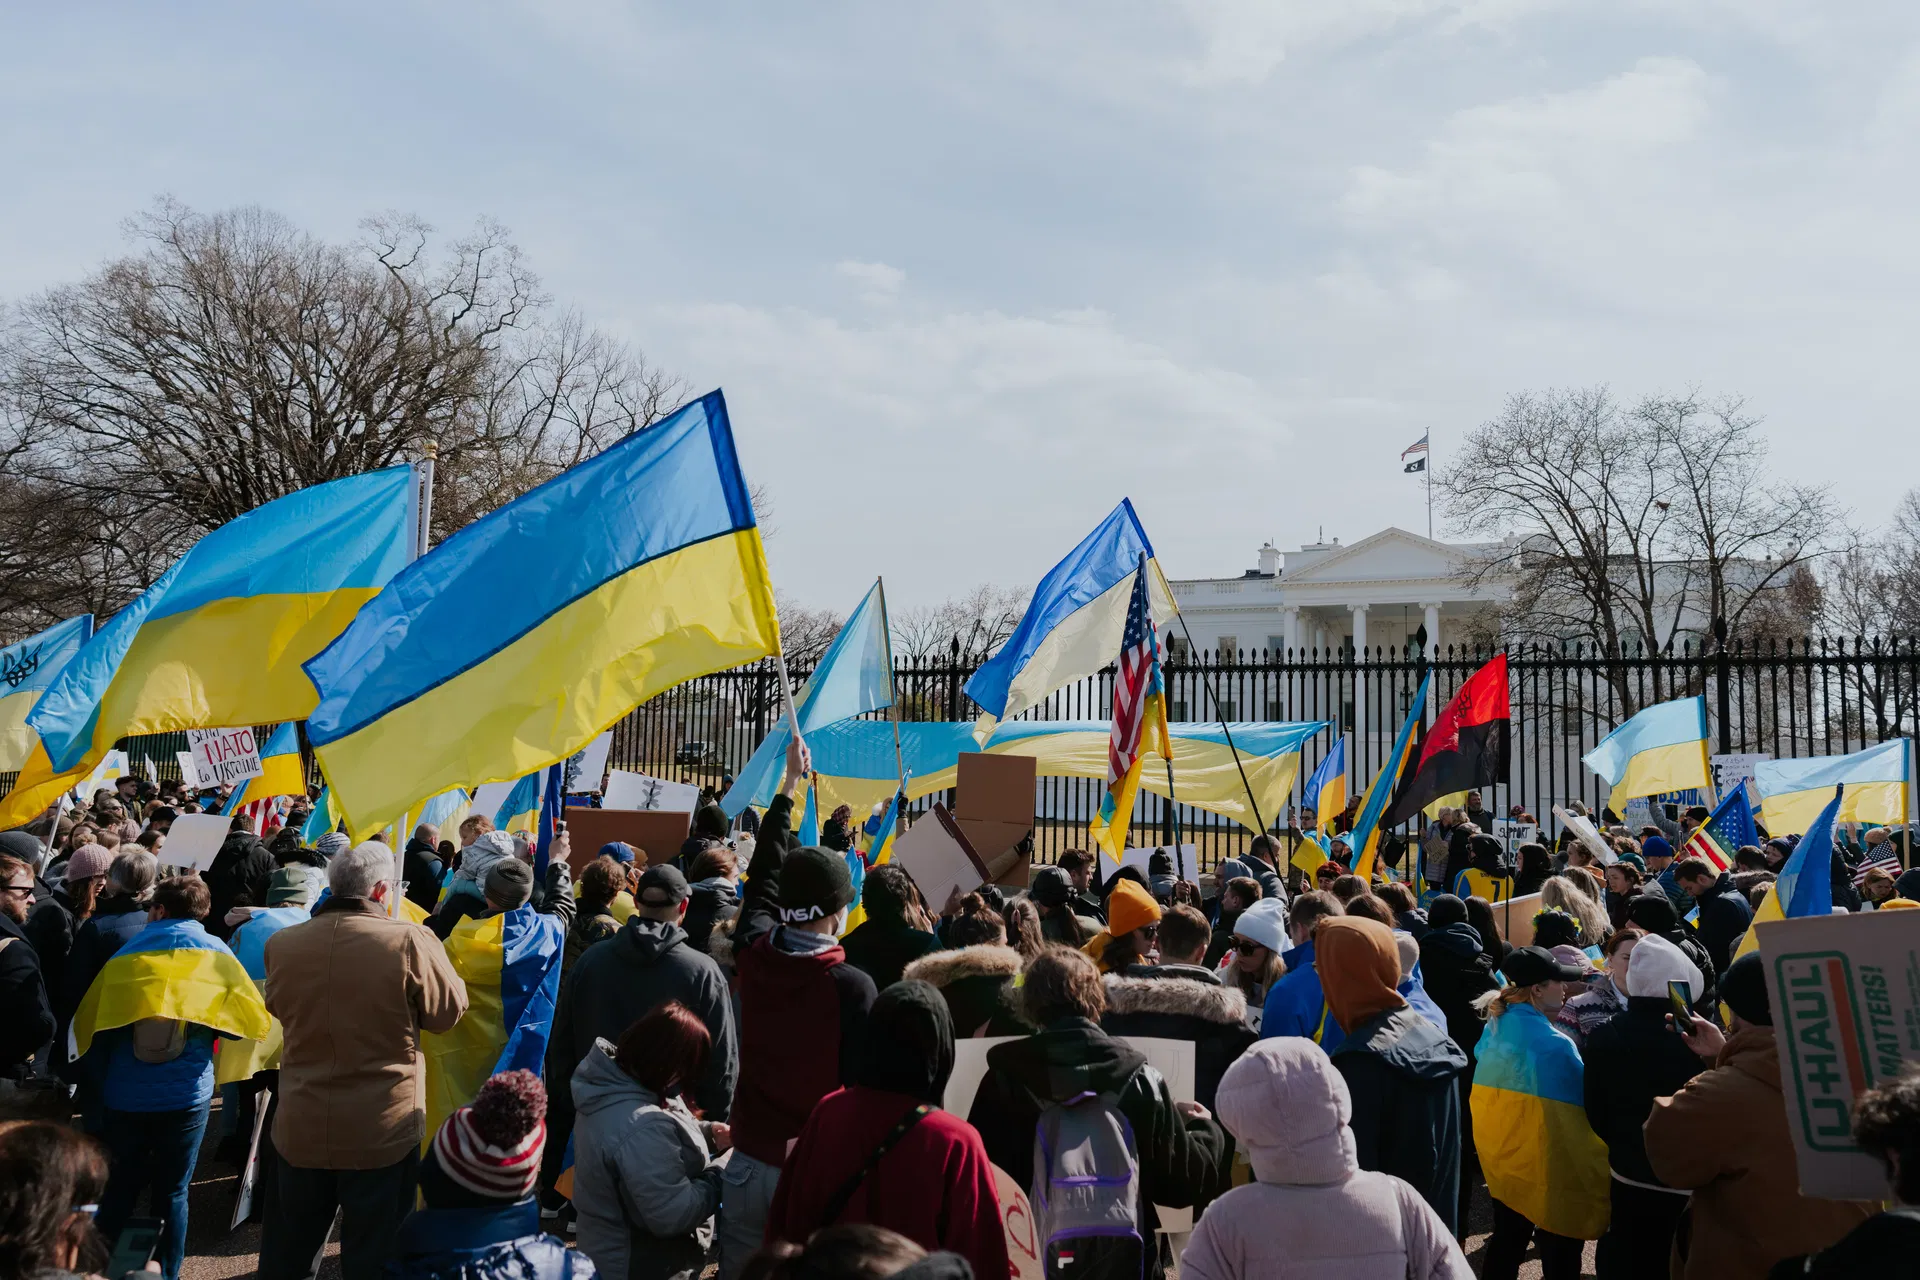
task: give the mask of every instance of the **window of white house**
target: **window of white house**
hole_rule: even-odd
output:
[[[1237,636],[1229,635],[1218,636],[1218,648],[1220,659],[1224,661],[1232,661],[1237,654],[1239,647]]]

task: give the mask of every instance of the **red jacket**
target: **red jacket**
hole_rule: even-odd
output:
[[[908,1131],[853,1193],[837,1223],[871,1223],[900,1233],[930,1251],[949,1250],[967,1258],[978,1280],[1000,1280],[1010,1274],[1005,1235],[989,1162],[977,1131],[962,1118],[935,1108]],[[826,1207],[845,1182],[862,1168],[895,1125],[918,1101],[911,1096],[854,1085],[827,1095],[814,1109],[784,1167],[767,1220],[766,1239],[804,1243],[812,1231],[832,1224],[821,1220]]]
[[[848,1044],[857,1036],[875,996],[874,984],[864,973],[844,963],[844,951],[837,945],[812,953],[791,953],[776,945],[782,930],[755,939],[736,959],[740,1012],[740,1072],[730,1115],[733,1145],[750,1157],[775,1166],[783,1165],[788,1142],[797,1136],[818,1101],[841,1086]]]

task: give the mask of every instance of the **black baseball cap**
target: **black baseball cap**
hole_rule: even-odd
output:
[[[1547,949],[1535,946],[1516,948],[1499,967],[1510,985],[1529,986],[1550,980],[1571,981],[1585,980],[1591,975],[1577,967],[1559,962]]]
[[[674,906],[688,899],[690,895],[689,884],[679,869],[667,862],[649,867],[640,878],[635,895],[637,905],[643,908],[661,908]]]

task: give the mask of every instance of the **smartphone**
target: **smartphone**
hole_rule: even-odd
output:
[[[105,1274],[116,1279],[143,1270],[148,1262],[153,1260],[164,1228],[163,1220],[155,1218],[132,1218],[127,1221],[115,1241]]]
[[[1692,1018],[1690,988],[1690,983],[1682,981],[1669,981],[1667,985],[1669,999],[1677,1030],[1690,1029]]]

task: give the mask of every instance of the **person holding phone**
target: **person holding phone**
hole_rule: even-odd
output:
[[[1673,944],[1661,936],[1641,936],[1634,944],[1624,978],[1625,1009],[1588,1032],[1585,1048],[1584,1103],[1589,1122],[1608,1147],[1611,1219],[1595,1253],[1600,1280],[1664,1274],[1675,1230],[1687,1206],[1687,1194],[1664,1184],[1649,1166],[1641,1130],[1657,1099],[1673,1095],[1704,1070],[1704,1064],[1668,1024],[1676,995],[1685,1014],[1701,978],[1698,968]]]

